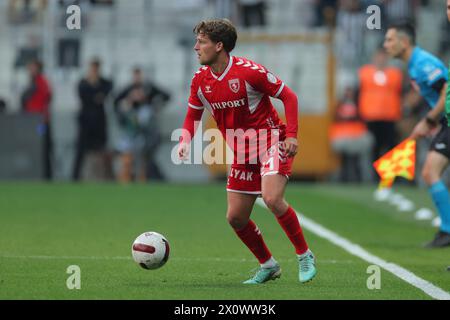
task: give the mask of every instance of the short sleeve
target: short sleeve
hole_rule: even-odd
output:
[[[262,93],[270,96],[276,98],[280,95],[285,85],[279,78],[265,68],[261,66],[256,70],[256,64],[255,67],[248,70],[246,79],[249,84],[256,90]]]
[[[431,62],[429,62],[425,64],[421,70],[422,72],[423,81],[425,81],[426,82],[428,86],[432,87],[434,84],[440,80],[447,80],[447,76],[443,68],[436,64]]]
[[[194,78],[192,80],[191,85],[190,96],[188,102],[189,107],[199,110],[203,110],[204,108],[203,104],[198,95],[199,85],[197,79],[198,78],[194,76]]]

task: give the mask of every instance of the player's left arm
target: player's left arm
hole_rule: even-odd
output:
[[[296,94],[289,87],[285,85],[278,97],[283,103],[285,111],[287,126],[286,134],[286,138],[284,144],[285,149],[287,156],[292,157],[297,154],[298,144],[297,136],[298,130],[298,98]]]
[[[423,74],[422,76],[427,79],[427,85],[440,94],[437,102],[431,110],[427,113],[426,117],[419,122],[415,127],[409,138],[415,139],[427,136],[431,133],[433,129],[437,127],[445,108],[445,103],[447,87],[447,79],[445,74],[443,70],[436,66],[432,65],[426,65],[422,70]]]
[[[447,121],[448,126],[450,127],[450,84],[450,76],[449,79],[447,83],[447,89],[445,105],[445,110]]]
[[[442,78],[441,82],[436,85],[436,89],[441,88],[440,91],[440,96],[438,101],[433,109],[428,112],[427,117],[428,118],[433,122],[433,120],[436,124],[438,123],[442,113],[444,112],[445,108],[446,99],[448,83],[447,83]]]
[[[274,98],[280,99],[283,103],[285,111],[287,125],[286,136],[284,143],[285,150],[288,157],[292,157],[296,155],[298,147],[297,135],[298,129],[298,99],[296,94],[277,77],[263,67],[259,66],[261,70],[250,69],[248,73],[247,79],[253,88],[260,92],[268,95]]]
[[[441,115],[445,108],[445,104],[447,87],[447,83],[443,83],[441,88],[440,95],[439,99],[434,108],[433,108],[427,113],[426,117],[419,122],[415,127],[410,137],[411,139],[415,139],[427,136],[432,132],[432,130],[438,126]]]

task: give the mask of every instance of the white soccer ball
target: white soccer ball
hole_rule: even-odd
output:
[[[139,264],[142,268],[147,269],[157,269],[161,267],[168,261],[170,249],[169,244],[166,238],[160,234],[155,232],[145,232],[137,237],[132,246],[132,255],[135,262]]]

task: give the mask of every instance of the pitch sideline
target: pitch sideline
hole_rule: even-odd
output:
[[[396,264],[388,262],[370,253],[358,245],[315,222],[296,211],[297,216],[301,222],[302,227],[320,237],[329,241],[333,244],[343,249],[349,253],[366,261],[379,266],[399,278],[424,292],[431,297],[438,300],[450,300],[450,294],[442,289],[423,279],[406,269]],[[262,199],[258,198],[255,202],[262,207],[267,209],[267,207]]]

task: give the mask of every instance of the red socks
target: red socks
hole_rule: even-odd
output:
[[[308,246],[305,239],[296,214],[294,210],[290,206],[286,213],[280,217],[276,217],[279,223],[285,232],[292,243],[295,247],[296,253],[300,255],[304,253],[308,250]]]
[[[249,222],[242,230],[234,230],[238,236],[250,250],[258,260],[262,264],[271,258],[272,256],[263,239],[261,233],[255,223],[250,219]],[[286,213],[280,217],[276,217],[279,223],[294,246],[298,255],[303,254],[309,249],[305,239],[295,211],[290,206]]]
[[[238,236],[250,250],[258,260],[260,264],[264,263],[272,257],[272,256],[263,239],[260,231],[256,225],[251,219],[249,222],[243,229],[239,230],[234,230]]]

